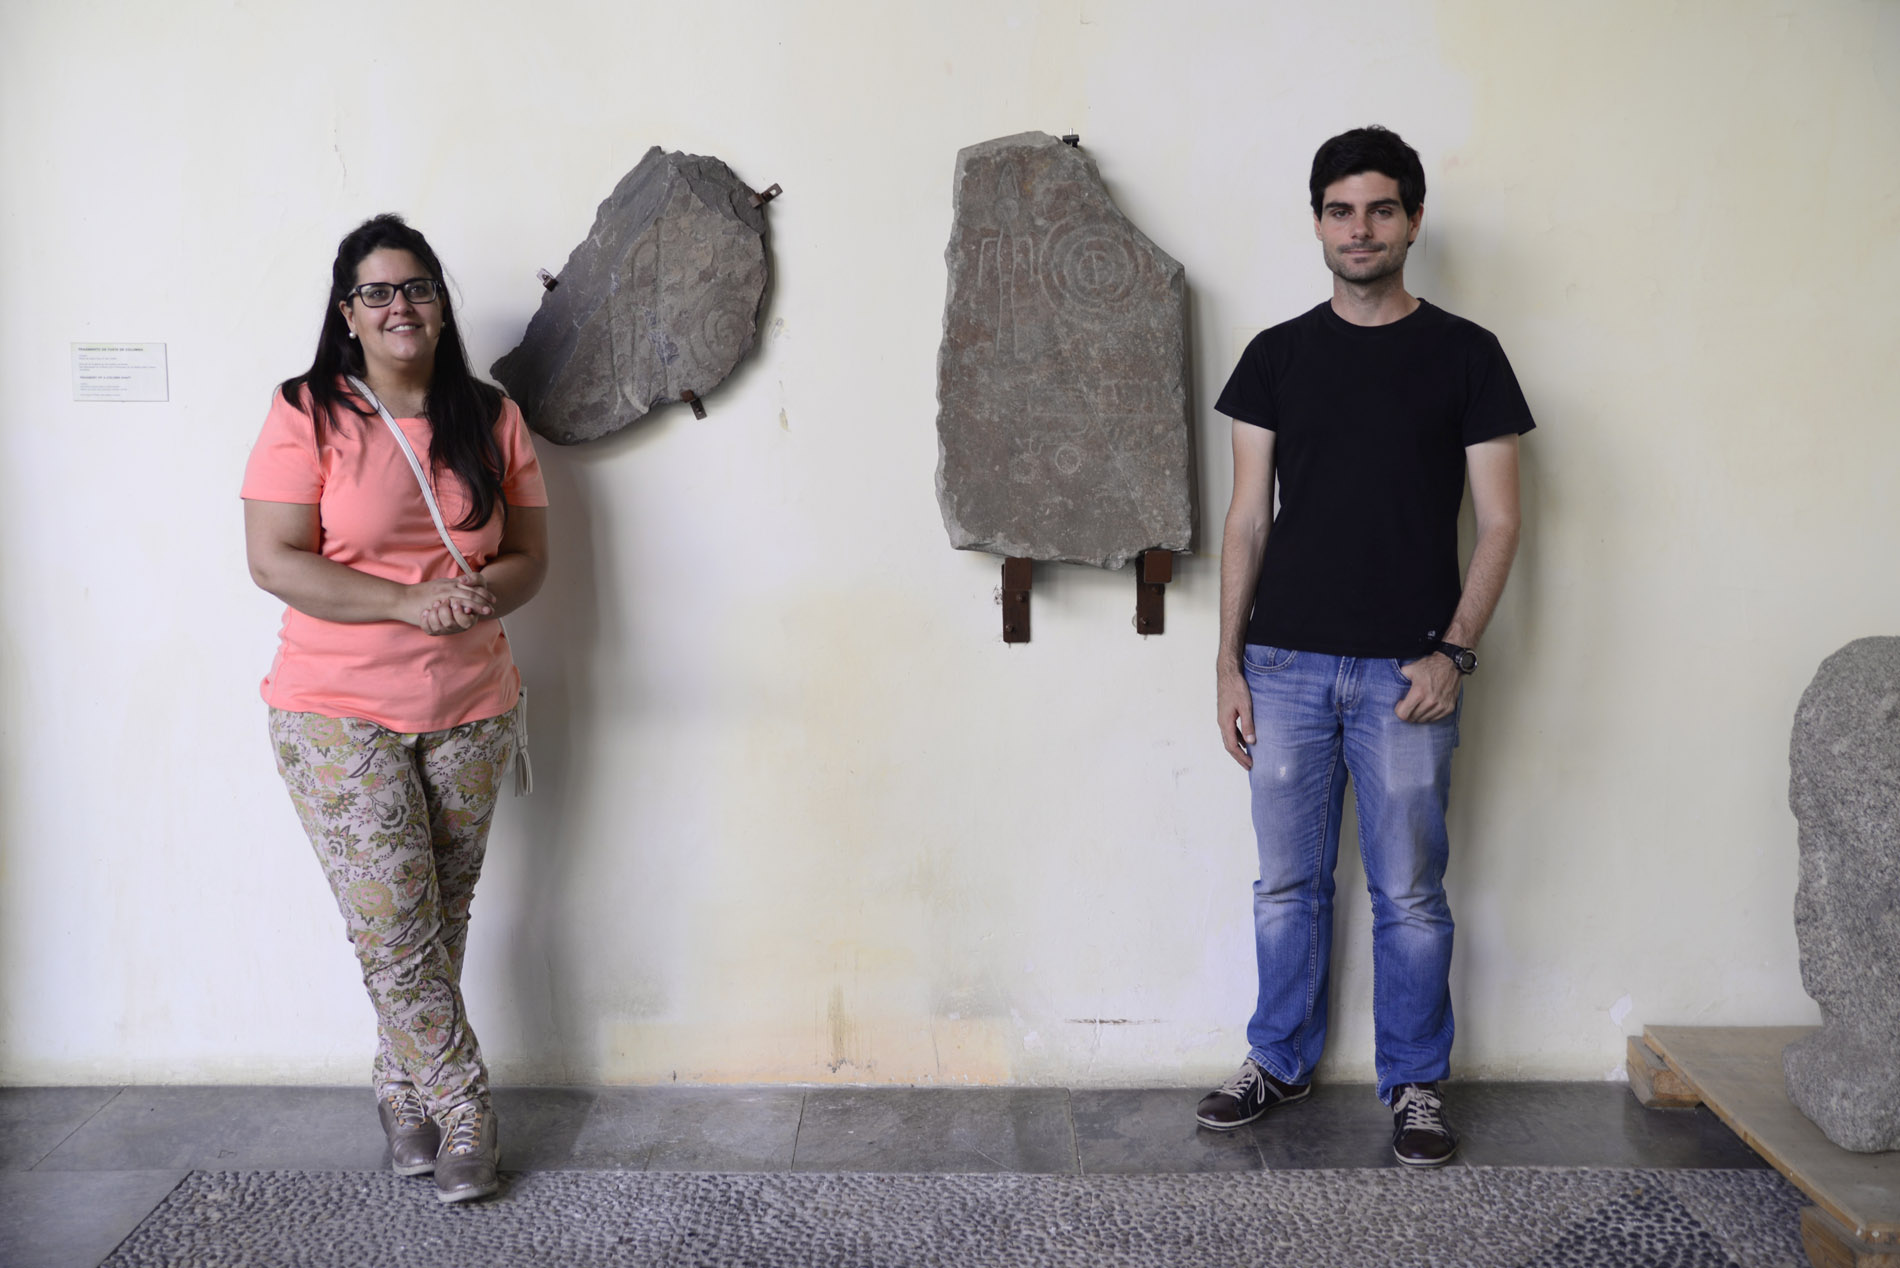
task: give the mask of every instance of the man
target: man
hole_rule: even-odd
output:
[[[1454,1029],[1448,979],[1454,928],[1442,885],[1448,850],[1445,817],[1463,682],[1512,564],[1518,536],[1517,440],[1534,422],[1498,341],[1483,329],[1415,297],[1404,288],[1404,263],[1421,225],[1426,182],[1417,153],[1392,132],[1372,126],[1329,139],[1316,154],[1309,183],[1316,236],[1335,281],[1331,300],[1254,338],[1215,406],[1233,421],[1234,497],[1224,526],[1217,695],[1222,743],[1249,775],[1261,872],[1253,893],[1260,992],[1240,1073],[1199,1103],[1198,1122],[1227,1131],[1306,1096],[1326,1039],[1334,871],[1346,778],[1351,777],[1373,914],[1375,1059],[1380,1099],[1395,1111],[1394,1153],[1403,1164],[1442,1165],[1457,1149],[1436,1083],[1447,1076]],[[1468,475],[1478,537],[1460,590],[1457,518]]]

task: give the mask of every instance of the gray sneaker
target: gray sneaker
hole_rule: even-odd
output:
[[[499,1188],[497,1171],[499,1160],[498,1126],[493,1110],[475,1101],[467,1101],[449,1111],[442,1122],[444,1136],[434,1167],[438,1201],[455,1204],[493,1195]]]
[[[435,1169],[440,1140],[440,1130],[428,1116],[423,1102],[413,1085],[405,1082],[383,1084],[378,1093],[378,1113],[388,1144],[392,1170],[402,1176],[426,1175]]]

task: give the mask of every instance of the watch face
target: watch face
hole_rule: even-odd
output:
[[[1454,659],[1457,666],[1462,673],[1469,674],[1475,670],[1477,663],[1477,658],[1475,652],[1467,650],[1458,654]]]

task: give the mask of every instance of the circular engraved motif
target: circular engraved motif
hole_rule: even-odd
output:
[[[754,333],[754,315],[752,309],[742,301],[729,296],[722,297],[714,293],[702,299],[682,321],[682,332],[693,355],[702,367],[724,366],[729,369]]]
[[[1050,234],[1044,253],[1043,279],[1058,309],[1068,303],[1090,310],[1111,311],[1124,307],[1133,292],[1139,277],[1139,252],[1131,237],[1109,224],[1084,220],[1057,226]]]
[[[1073,475],[1082,467],[1083,457],[1081,452],[1075,445],[1063,445],[1055,451],[1053,462],[1058,471],[1065,475]]]

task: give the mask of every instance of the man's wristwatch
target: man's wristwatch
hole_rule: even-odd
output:
[[[1478,661],[1475,651],[1441,640],[1434,650],[1447,656],[1453,663],[1462,675],[1469,675],[1475,671]]]

